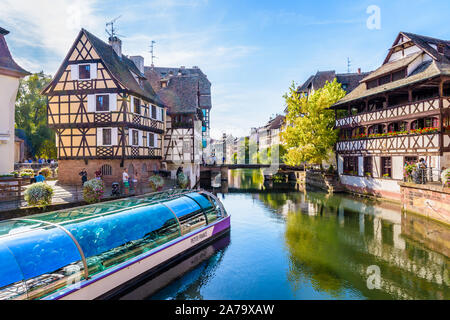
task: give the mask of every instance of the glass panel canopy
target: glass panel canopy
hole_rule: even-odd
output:
[[[188,233],[197,230],[220,217],[220,211],[214,201],[201,194],[184,190],[170,190],[165,192],[113,201],[10,220],[0,222],[0,299],[40,299],[58,290],[80,281],[88,274],[90,276],[108,269]],[[88,270],[83,269],[86,263]],[[85,260],[81,259],[84,254]]]
[[[57,288],[65,287],[68,284],[81,280],[81,274],[83,269],[81,261],[81,256],[76,246],[70,237],[62,230],[56,227],[45,227],[0,238],[0,245],[3,249],[1,259],[2,270],[3,269],[12,271],[6,274],[2,272],[0,274],[2,286],[9,285],[16,286],[20,275],[28,290],[28,298],[39,297],[46,295],[52,292]],[[11,264],[13,258],[16,264]],[[16,268],[15,265],[19,268],[20,274]],[[10,256],[6,255],[9,251]]]
[[[91,217],[75,223],[66,223],[62,224],[77,240],[81,247],[86,257],[90,275],[94,274],[109,268],[180,236],[180,232],[178,224],[172,212],[159,203],[154,205],[117,212],[117,213]]]

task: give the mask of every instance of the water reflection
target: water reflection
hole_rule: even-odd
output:
[[[266,184],[261,170],[234,170],[229,173],[228,184],[217,191],[229,189],[223,201],[232,218],[231,242],[227,247],[205,258],[199,265],[179,279],[152,295],[152,299],[400,299],[450,299],[450,279],[449,275],[450,249],[450,228],[417,216],[402,214],[398,205],[383,201],[368,200],[343,194],[330,195],[319,192],[299,192],[290,184]],[[369,276],[368,269],[372,266],[380,267],[380,289],[368,289]]]

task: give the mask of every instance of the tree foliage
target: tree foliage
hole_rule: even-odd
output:
[[[43,72],[39,72],[21,80],[18,92],[15,108],[15,118],[16,128],[23,130],[30,144],[29,149],[32,156],[51,158],[56,158],[55,134],[47,125],[47,98],[40,94],[41,90],[51,81],[51,77],[47,76]]]
[[[284,96],[288,110],[287,119],[288,124],[283,130],[281,134],[283,143],[287,150],[285,161],[286,164],[295,166],[306,162],[310,164],[319,164],[328,159],[331,154],[338,137],[337,130],[334,129],[335,121],[334,111],[328,108],[345,96],[345,92],[335,78],[332,83],[327,82],[324,87],[319,89],[309,96],[303,96],[297,93],[294,83],[289,89],[289,93]]]

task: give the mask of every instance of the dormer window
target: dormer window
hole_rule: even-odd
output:
[[[439,54],[444,54],[444,46],[443,44],[439,44],[437,49]]]
[[[167,86],[167,81],[161,81],[161,88],[166,88]]]
[[[90,79],[91,75],[91,71],[90,64],[86,64],[84,65],[79,65],[79,79]]]

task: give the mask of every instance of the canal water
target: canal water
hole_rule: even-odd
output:
[[[385,201],[370,200],[343,194],[330,195],[320,192],[298,190],[295,185],[265,183],[261,170],[234,170],[229,173],[228,184],[217,185],[217,191],[232,219],[230,233],[160,275],[136,288],[121,298],[126,299],[325,299],[450,299],[450,230],[446,227],[418,216],[401,213],[399,206]]]

